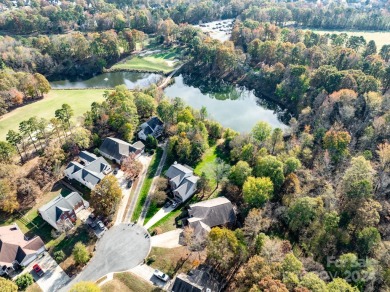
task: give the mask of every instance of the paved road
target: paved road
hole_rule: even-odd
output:
[[[140,216],[137,222],[138,224],[143,225],[144,223],[145,218],[150,205],[151,199],[151,195],[154,191],[156,186],[156,182],[159,177],[161,174],[167,156],[166,145],[166,141],[162,146],[163,150],[163,154],[160,161],[154,177],[153,180],[152,185],[150,189],[146,200],[144,205]]]
[[[151,161],[151,156],[146,156],[142,155],[139,160],[143,165],[143,170],[139,177],[137,185],[132,197],[130,199],[130,205],[128,210],[123,219],[123,222],[126,223],[131,222],[132,215],[136,206],[140,192],[146,176],[147,175],[147,171]]]
[[[116,225],[109,229],[98,242],[96,248],[95,255],[81,273],[66,287],[61,291],[66,291],[75,283],[82,281],[95,281],[109,273],[126,271],[135,267],[141,263],[148,255],[151,247],[150,238],[145,237],[146,230],[142,227],[138,225],[127,224],[121,223],[123,224]]]

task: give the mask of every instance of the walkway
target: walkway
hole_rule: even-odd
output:
[[[148,169],[151,162],[152,158],[151,156],[146,156],[142,155],[140,158],[141,163],[142,162],[143,166],[143,170],[138,179],[138,182],[136,187],[132,196],[130,196],[130,204],[127,212],[123,217],[123,218],[122,222],[127,223],[127,222],[131,222],[132,216],[133,213],[136,206],[141,189],[147,174]]]
[[[152,195],[155,189],[157,180],[161,174],[167,155],[166,146],[166,142],[162,145],[163,153],[157,169],[150,189],[144,205],[140,216],[137,222],[139,224],[142,226],[144,223],[145,218],[150,205],[151,199],[151,193]]]
[[[170,231],[151,237],[151,245],[154,247],[173,248],[183,246],[179,243],[181,232],[182,234],[183,229],[176,229],[171,231]]]
[[[166,216],[172,211],[175,209],[171,206],[170,206],[167,208],[163,207],[144,225],[145,229],[149,229],[151,227],[159,221]]]
[[[169,83],[169,82],[174,75],[184,64],[182,64],[169,74],[169,76],[167,76],[163,82],[157,87],[160,89],[164,89]]]

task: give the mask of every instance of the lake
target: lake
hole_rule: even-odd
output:
[[[325,33],[331,34],[335,33],[336,34],[346,33],[349,36],[363,36],[367,43],[371,40],[374,40],[376,44],[378,52],[379,52],[383,45],[390,44],[390,32],[376,31],[353,31],[331,30],[324,30],[308,29],[304,29],[306,30],[310,30],[316,33],[321,34],[327,34]]]
[[[54,81],[49,83],[53,89],[74,89],[97,88],[113,88],[116,86],[124,84],[130,89],[134,89],[138,87],[146,87],[152,84],[157,82],[162,76],[159,74],[150,73],[128,72],[112,72],[108,73],[105,73],[98,75],[86,80],[82,80],[72,81],[68,80]]]
[[[279,120],[279,116],[282,112],[276,105],[267,105],[267,102],[255,96],[253,92],[244,88],[228,86],[222,89],[220,87],[215,90],[202,90],[195,86],[189,85],[183,76],[181,75],[175,77],[175,83],[165,89],[165,93],[169,98],[179,97],[183,99],[185,103],[196,109],[201,109],[202,106],[206,106],[209,117],[221,123],[224,127],[228,127],[240,132],[249,132],[258,121],[266,121],[273,127],[287,128],[287,126]],[[270,109],[271,106],[275,109]]]
[[[261,120],[269,123],[274,127],[286,127],[284,123],[279,120],[283,113],[278,107],[273,104],[269,104],[263,99],[256,97],[253,92],[246,89],[227,85],[217,85],[213,82],[200,80],[192,80],[187,76],[185,79],[181,74],[175,78],[175,83],[165,89],[165,93],[169,98],[178,97],[183,99],[185,103],[196,109],[200,109],[203,105],[206,107],[210,118],[220,122],[223,126],[228,127],[240,132],[249,132],[256,123]],[[111,72],[102,74],[86,80],[71,81],[67,80],[50,82],[53,89],[74,89],[97,88],[112,88],[116,86],[124,84],[130,89],[146,87],[153,83],[157,82],[162,76],[158,74],[148,73],[124,72]]]

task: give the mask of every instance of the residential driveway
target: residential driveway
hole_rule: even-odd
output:
[[[71,282],[68,288],[76,282],[85,281],[95,281],[109,273],[116,272],[126,271],[140,264],[148,256],[151,246],[150,241],[150,237],[146,237],[147,232],[144,228],[138,225],[126,224],[119,224],[114,226],[104,233],[103,237],[98,242],[94,256],[83,271]]]
[[[151,227],[160,220],[169,214],[174,208],[171,206],[170,206],[167,208],[163,207],[144,225],[145,229],[149,229]]]
[[[128,188],[127,185],[128,181],[125,176],[123,171],[119,170],[117,175],[115,175],[121,188],[123,197],[118,208],[117,218],[116,216],[115,224],[119,224],[122,223],[126,207],[130,196],[131,190],[131,188]]]
[[[184,229],[175,229],[175,230],[164,233],[151,237],[151,245],[154,247],[173,248],[183,246],[179,244],[180,233],[181,234],[183,230]]]
[[[130,270],[130,272],[131,272],[147,281],[152,284],[161,288],[165,290],[167,290],[170,285],[172,280],[171,279],[166,282],[163,281],[154,276],[153,274],[155,270],[151,267],[144,264],[137,266]]]
[[[130,198],[129,207],[127,213],[125,214],[122,222],[130,222],[135,208],[137,204],[138,198],[147,173],[147,171],[152,159],[152,156],[144,155],[143,155],[139,157],[139,161],[143,164],[143,169],[141,173],[138,178],[138,182],[133,194]]]
[[[44,256],[38,260],[34,261],[26,269],[32,270],[32,266],[37,263],[42,269],[45,272],[43,276],[39,278],[33,270],[31,273],[39,286],[45,292],[50,292],[57,291],[63,286],[67,284],[71,280],[67,275],[62,269],[46,251]]]

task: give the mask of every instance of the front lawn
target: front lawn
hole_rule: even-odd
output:
[[[104,292],[120,291],[123,292],[136,292],[140,291],[144,292],[161,291],[161,289],[155,287],[146,281],[135,275],[129,272],[122,273],[114,274],[114,279],[101,286],[101,291]]]
[[[139,196],[137,200],[136,206],[132,215],[132,221],[134,221],[138,220],[141,214],[143,206],[145,202],[147,197],[158,167],[160,161],[163,153],[163,151],[161,148],[157,148],[156,152],[153,157],[151,162],[148,168],[147,173],[142,186]]]
[[[151,227],[148,230],[149,233],[152,233],[156,228],[160,228],[163,234],[164,233],[176,229],[176,217],[177,217],[182,213],[181,209],[178,209],[171,212],[166,216],[159,221]]]

